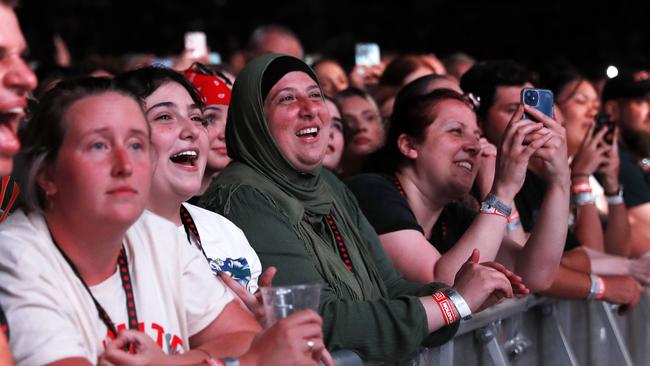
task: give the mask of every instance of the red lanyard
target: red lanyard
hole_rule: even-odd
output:
[[[9,329],[8,324],[4,313],[1,308],[0,311],[0,326],[2,331],[5,335],[7,339],[8,341],[9,339]]]
[[[393,181],[393,182],[400,195],[406,198],[406,194],[399,180],[395,175]],[[441,233],[443,241],[446,236],[448,231],[447,224],[443,217],[440,217],[441,223]]]
[[[0,206],[4,201],[5,196],[10,183],[12,184],[11,196],[6,206],[1,208],[2,212],[0,216],[0,223],[6,218],[12,207],[20,191],[18,184],[11,180],[9,176],[3,177],[1,182],[0,197]]]
[[[194,221],[191,215],[185,206],[181,204],[180,209],[180,214],[181,220],[185,230],[187,237],[189,243],[192,244],[191,235],[195,237],[198,249],[201,251],[208,262],[211,262],[204,250],[202,246],[201,239],[198,230]]]
[[[128,261],[123,244],[116,262],[118,262],[119,274],[126,297],[126,304],[128,319],[128,325],[130,329],[138,330],[139,328],[135,304],[135,300],[128,265]],[[108,314],[91,292],[88,286],[81,276],[78,270],[68,256],[61,249],[52,235],[52,240],[54,244],[83,285],[95,304],[99,317],[106,326],[109,331],[116,337],[118,333],[114,323]]]
[[[335,237],[337,243],[337,247],[339,255],[345,264],[348,270],[354,273],[355,272],[346,246],[338,229],[331,214],[326,214],[325,216],[328,223]]]

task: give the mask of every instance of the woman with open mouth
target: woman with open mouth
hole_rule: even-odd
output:
[[[199,250],[206,259],[215,275],[221,272],[227,273],[251,292],[255,292],[261,271],[261,265],[258,257],[249,244],[241,230],[222,216],[185,202],[189,198],[200,192],[209,153],[207,124],[204,119],[202,98],[184,76],[168,68],[148,67],[125,73],[118,78],[118,82],[134,93],[142,102],[151,131],[152,146],[157,155],[157,159],[148,207],[151,211],[175,223],[191,245]]]

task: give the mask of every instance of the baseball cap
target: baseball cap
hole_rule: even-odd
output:
[[[643,97],[650,93],[650,80],[647,73],[625,73],[608,80],[605,85],[603,92],[603,101],[614,99],[627,98],[638,98]]]

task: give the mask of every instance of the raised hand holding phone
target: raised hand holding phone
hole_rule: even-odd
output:
[[[553,93],[549,90],[545,89],[527,88],[523,88],[521,92],[521,103],[535,108],[543,113],[548,117],[553,118],[553,108],[554,102]],[[539,122],[535,117],[528,113],[524,112],[523,118]]]

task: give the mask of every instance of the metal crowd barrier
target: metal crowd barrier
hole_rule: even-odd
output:
[[[437,348],[422,348],[397,363],[364,362],[351,351],[338,351],[333,354],[338,366],[372,366],[397,365],[401,366],[442,365],[514,366],[518,365],[569,366],[585,365],[592,366],[639,366],[650,365],[650,289],[642,294],[641,302],[634,312],[625,316],[618,316],[618,307],[602,302],[558,300],[535,296],[530,296],[521,299],[509,300],[473,316],[471,320],[463,322],[455,338],[449,342]]]

